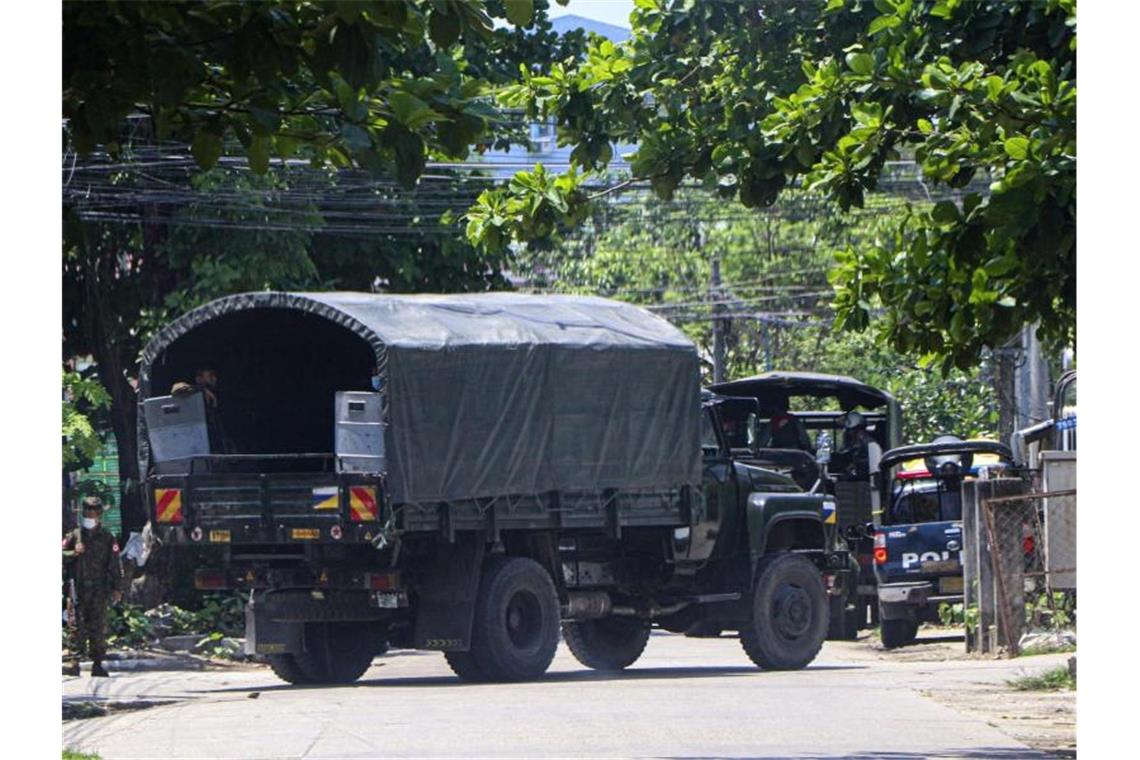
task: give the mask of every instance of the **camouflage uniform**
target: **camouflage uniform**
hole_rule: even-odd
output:
[[[84,653],[88,654],[96,664],[101,663],[106,653],[106,630],[107,610],[112,592],[120,590],[121,574],[118,544],[112,535],[100,525],[93,529],[79,528],[79,539],[84,546],[84,552],[80,554],[75,553],[76,531],[71,531],[63,543],[64,562],[75,580],[78,599],[78,637],[73,634],[68,647],[76,661]]]

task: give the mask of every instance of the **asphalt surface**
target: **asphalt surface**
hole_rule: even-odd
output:
[[[999,683],[1026,670],[1024,663],[995,660],[917,661],[893,658],[867,643],[828,643],[812,666],[799,672],[763,672],[752,666],[735,639],[689,639],[655,632],[642,659],[622,675],[602,675],[581,667],[562,645],[545,680],[523,684],[463,684],[451,674],[440,654],[399,651],[378,659],[360,682],[346,687],[293,687],[278,681],[266,667],[244,666],[215,670],[113,673],[110,679],[64,678],[64,701],[98,700],[103,704],[133,708],[63,724],[63,746],[105,758],[293,758],[463,757],[874,758],[1047,758],[1001,732],[982,717],[953,710],[919,691],[950,690],[969,684]],[[1034,658],[1036,667],[1049,667],[1063,657]]]

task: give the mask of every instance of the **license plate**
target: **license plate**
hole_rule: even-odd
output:
[[[291,536],[293,540],[315,540],[320,538],[320,530],[313,528],[294,528],[291,532]]]
[[[921,563],[921,571],[925,573],[945,573],[954,572],[960,569],[960,563],[956,560],[942,560],[938,561],[927,561]]]
[[[939,581],[939,589],[941,593],[948,594],[955,594],[963,592],[964,586],[962,577],[952,577],[948,578],[941,578]]]
[[[208,536],[209,542],[216,543],[229,543],[231,540],[231,530],[210,530]]]

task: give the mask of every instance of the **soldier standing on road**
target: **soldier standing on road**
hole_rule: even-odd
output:
[[[76,581],[78,601],[78,636],[69,643],[72,661],[63,671],[65,675],[79,675],[81,654],[89,654],[93,661],[91,675],[97,677],[108,676],[102,664],[106,654],[106,617],[109,602],[117,602],[123,597],[120,589],[121,575],[118,544],[112,534],[101,526],[103,503],[98,497],[91,496],[84,499],[82,525],[68,534],[63,545],[63,559]]]

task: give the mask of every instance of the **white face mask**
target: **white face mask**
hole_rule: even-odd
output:
[[[97,519],[93,518],[84,517],[82,520],[82,524],[84,528],[89,529],[93,529],[98,526],[99,522]]]

